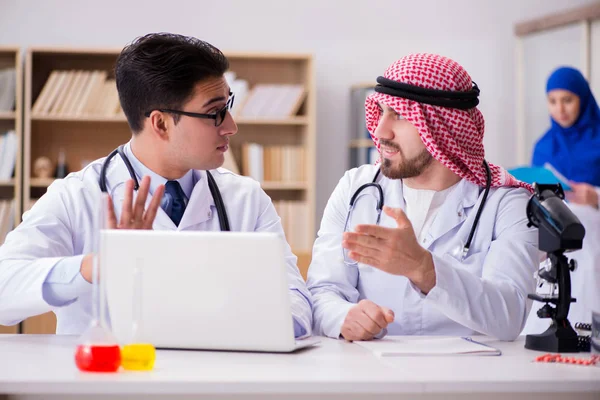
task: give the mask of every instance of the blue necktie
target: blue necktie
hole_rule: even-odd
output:
[[[181,220],[185,210],[186,206],[186,197],[178,181],[168,181],[165,186],[165,197],[167,197],[167,201],[165,210],[173,222],[178,226]]]

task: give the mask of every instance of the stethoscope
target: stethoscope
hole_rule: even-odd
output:
[[[131,178],[134,182],[134,190],[139,190],[139,184],[134,169],[124,151],[124,145],[121,145],[111,152],[104,161],[102,165],[99,181],[99,185],[102,192],[107,193],[106,175],[109,163],[117,154],[121,157],[128,171]],[[209,189],[214,200],[218,216],[221,231],[231,231],[228,218],[222,197],[216,182],[210,172],[206,171]]]
[[[372,187],[376,188],[377,196],[377,202],[376,209],[377,215],[375,225],[379,225],[384,204],[384,196],[382,187],[377,181],[380,174],[380,169],[378,169],[372,181],[361,186],[357,189],[351,197],[344,228],[345,233],[348,229],[350,220],[357,200],[365,189]],[[454,253],[463,262],[468,253],[484,207],[491,187],[492,175],[488,164],[484,159],[483,164],[486,171],[486,184],[483,196],[479,206],[472,226],[467,241],[463,246],[459,246]],[[349,266],[356,266],[358,263],[349,258],[345,249],[343,249],[343,255],[345,264]]]

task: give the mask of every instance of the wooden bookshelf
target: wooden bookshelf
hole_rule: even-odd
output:
[[[61,148],[65,153],[69,172],[80,170],[83,163],[105,156],[120,144],[127,142],[131,135],[126,119],[122,114],[104,115],[61,113],[32,111],[37,101],[53,71],[106,71],[107,79],[114,78],[112,74],[114,64],[121,49],[82,49],[45,47],[29,49],[26,56],[25,71],[23,148],[23,168],[22,172],[23,190],[23,204],[30,204],[32,200],[40,197],[54,180],[38,178],[33,175],[34,162],[39,156],[49,157],[55,167]],[[242,164],[241,151],[242,143],[249,142],[282,146],[290,145],[304,147],[305,161],[304,181],[263,182],[262,187],[274,201],[297,201],[306,203],[306,230],[311,235],[305,240],[312,245],[293,250],[299,259],[299,267],[304,278],[308,268],[315,229],[314,222],[315,218],[316,110],[315,104],[316,98],[315,76],[312,56],[307,54],[235,53],[225,52],[230,62],[230,70],[235,72],[238,78],[246,79],[251,87],[257,84],[302,84],[307,92],[296,114],[280,118],[248,117],[235,118],[239,131],[231,140],[231,151],[239,168]],[[51,313],[23,322],[23,333],[51,333],[55,328],[55,316]],[[0,124],[11,116],[0,113]]]
[[[53,48],[32,48],[27,51],[25,63],[23,173],[23,202],[25,211],[31,202],[44,194],[48,186],[53,182],[54,178],[38,178],[33,175],[34,162],[38,157],[47,156],[55,167],[61,150],[65,151],[67,165],[70,172],[80,170],[85,163],[103,157],[120,144],[127,142],[131,136],[125,117],[121,114],[111,116],[96,112],[82,114],[66,113],[33,112],[33,108],[50,76],[53,71],[68,71],[74,73],[78,71],[105,71],[107,80],[115,78],[112,73],[115,62],[119,53],[119,49],[75,49]],[[54,333],[56,328],[56,317],[52,312],[27,319],[22,324],[22,333]],[[73,97],[71,105],[77,103]]]
[[[227,52],[226,54],[230,62],[230,70],[234,72],[237,78],[247,81],[250,89],[259,84],[289,84],[302,85],[307,93],[296,115],[288,116],[284,118],[260,118],[234,117],[239,128],[238,134],[231,138],[231,149],[239,168],[244,173],[242,147],[244,143],[256,143],[263,146],[295,146],[304,150],[304,160],[302,174],[306,179],[302,181],[265,181],[260,184],[276,204],[279,200],[305,202],[306,206],[305,226],[308,237],[303,248],[297,248],[291,243],[294,252],[299,258],[299,267],[304,277],[308,268],[315,232],[316,145],[316,91],[313,58],[310,54],[246,53]],[[286,232],[289,241],[290,232]]]
[[[21,161],[22,150],[21,146],[22,142],[22,91],[23,71],[21,55],[21,50],[17,47],[0,46],[0,70],[6,68],[15,68],[16,83],[15,106],[14,110],[4,110],[0,111],[0,134],[10,130],[15,130],[17,141],[17,154],[14,172],[14,178],[0,181],[0,199],[5,200],[14,199],[15,214],[14,223],[15,227],[20,222],[21,208],[21,180],[22,174]],[[19,328],[16,324],[15,326],[0,326],[0,333],[17,333]]]
[[[80,71],[105,71],[107,80],[114,79],[112,72],[119,50],[115,49],[72,49],[50,48],[32,48],[27,51],[25,66],[24,137],[23,204],[30,204],[30,200],[39,198],[53,179],[41,179],[33,176],[33,167],[36,159],[43,156],[48,157],[55,167],[61,150],[64,150],[69,171],[81,170],[85,163],[104,156],[120,144],[128,141],[131,135],[126,120],[122,114],[110,116],[94,111],[83,115],[72,112],[33,112],[33,108],[50,76],[53,71],[67,71],[74,74]],[[64,99],[65,105],[69,99]],[[73,98],[73,105],[77,98]]]
[[[303,149],[304,159],[302,175],[306,178],[302,181],[262,181],[261,185],[275,203],[282,201],[304,202],[306,206],[306,214],[303,222],[308,225],[303,227],[307,235],[304,248],[298,248],[291,243],[294,252],[298,257],[298,265],[302,274],[306,278],[315,234],[316,166],[316,91],[313,55],[307,54],[254,53],[226,52],[230,65],[230,71],[234,72],[237,78],[247,81],[250,89],[259,84],[287,84],[302,85],[307,93],[296,115],[288,116],[284,118],[252,118],[237,116],[235,120],[239,128],[238,134],[231,138],[231,150],[240,170],[244,173],[242,148],[245,143],[255,143],[265,146],[296,146]],[[286,231],[289,240],[294,237],[293,232]],[[291,229],[290,224],[283,221],[285,228]]]

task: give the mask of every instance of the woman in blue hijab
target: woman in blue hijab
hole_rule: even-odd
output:
[[[541,139],[536,143],[532,162],[533,166],[542,166],[546,163],[550,163],[559,172],[571,181],[572,192],[567,192],[567,199],[572,203],[589,205],[598,208],[600,187],[600,110],[586,80],[578,70],[568,67],[561,67],[554,71],[548,79],[546,88],[549,110],[551,117],[551,127]]]

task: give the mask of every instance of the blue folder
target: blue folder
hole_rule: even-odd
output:
[[[516,167],[518,168],[509,169],[508,172],[519,180],[531,184],[535,183],[542,184],[552,184],[561,183],[564,191],[570,191],[571,189],[567,181],[556,176],[551,170],[544,167]]]

